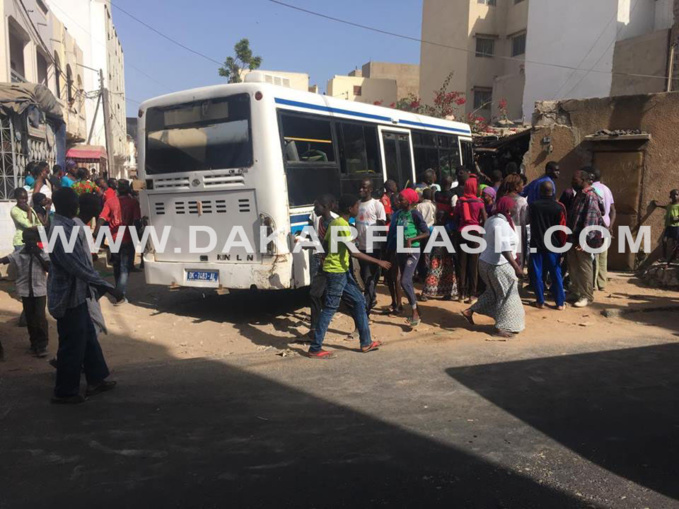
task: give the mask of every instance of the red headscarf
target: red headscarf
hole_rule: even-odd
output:
[[[471,177],[465,182],[464,189],[464,193],[460,200],[462,207],[462,217],[465,224],[473,221],[471,214],[470,202],[482,202],[478,197],[478,183],[476,178]]]
[[[512,198],[508,196],[504,196],[496,203],[495,214],[498,215],[502,215],[506,217],[511,227],[514,229],[514,224],[512,218],[512,212],[516,206],[516,202]]]
[[[407,188],[400,192],[400,196],[404,197],[411,205],[416,205],[419,201],[419,196],[417,192],[413,189]]]

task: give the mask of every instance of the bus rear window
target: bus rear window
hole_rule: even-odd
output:
[[[147,175],[248,167],[253,164],[253,153],[250,129],[250,100],[248,94],[239,94],[230,97],[187,103],[175,106],[160,108],[150,108],[146,114],[146,156],[145,167]]]

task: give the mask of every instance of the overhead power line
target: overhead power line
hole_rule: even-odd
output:
[[[169,36],[140,19],[114,3],[110,2],[112,6],[128,16],[129,17],[153,32],[174,44],[192,53],[218,65],[222,65],[223,63],[216,60],[211,57],[189,47]]]
[[[277,0],[268,0],[272,3],[288,8],[318,17],[351,26],[374,32],[420,43],[450,49],[467,53],[476,54],[476,50],[471,50],[467,48],[457,47],[422,39],[377,28],[353,22],[316,12]],[[499,59],[543,66],[559,68],[569,70],[583,70],[576,67],[560,64],[528,60],[522,58],[502,56],[493,56]],[[587,72],[635,77],[662,79],[666,80],[668,76],[660,75],[653,75],[616,72],[592,69]]]

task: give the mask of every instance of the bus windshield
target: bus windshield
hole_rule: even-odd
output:
[[[250,100],[248,94],[239,94],[230,97],[207,100],[160,108],[151,108],[147,111],[146,126],[146,153],[145,170],[148,175],[249,167],[253,165],[253,152],[250,131]]]

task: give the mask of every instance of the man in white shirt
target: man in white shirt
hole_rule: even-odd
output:
[[[386,226],[386,213],[383,204],[372,196],[373,190],[373,182],[369,179],[364,179],[359,190],[360,201],[358,214],[356,218],[356,226],[358,234],[357,241],[359,251],[379,259],[382,245],[376,241],[371,247],[367,242],[368,231],[375,226]],[[359,260],[361,278],[364,284],[364,291],[368,315],[376,303],[376,287],[381,274],[379,266]]]
[[[592,173],[593,181],[592,187],[602,200],[604,205],[603,218],[604,225],[607,229],[612,230],[616,220],[617,215],[614,202],[614,198],[610,188],[601,182],[601,171],[596,168],[592,168]],[[604,291],[608,280],[607,267],[608,250],[595,255],[595,290]]]

